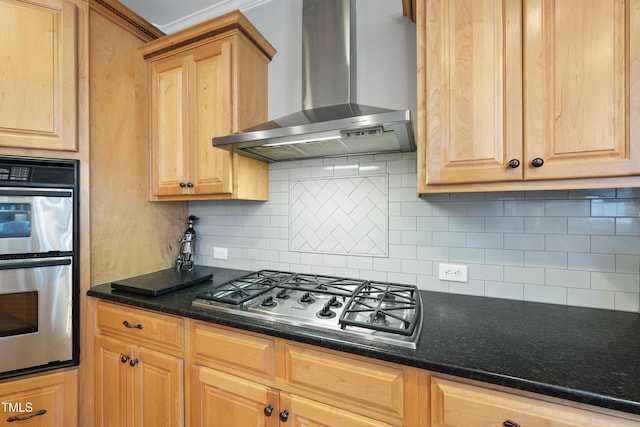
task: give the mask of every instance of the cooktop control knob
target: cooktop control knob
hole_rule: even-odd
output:
[[[286,289],[282,289],[276,294],[276,298],[279,299],[285,300],[290,298],[290,295],[288,294]]]
[[[301,303],[307,304],[311,304],[316,301],[311,297],[311,296],[309,292],[305,292],[301,297],[299,301]]]
[[[333,308],[337,308],[342,307],[342,303],[340,303],[335,295],[329,299],[329,300],[327,304],[331,307]]]
[[[322,309],[317,313],[317,317],[322,318],[334,318],[337,314],[331,310],[332,306],[331,306],[329,301],[324,304]]]
[[[264,307],[273,307],[277,304],[274,300],[273,297],[269,296],[262,301],[261,306]]]

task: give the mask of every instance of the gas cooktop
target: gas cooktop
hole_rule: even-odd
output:
[[[319,330],[328,330],[345,336],[354,335],[375,342],[385,343],[415,349],[422,323],[422,316],[420,294],[415,286],[376,281],[268,270],[261,270],[227,282],[197,294],[192,306],[217,310]]]

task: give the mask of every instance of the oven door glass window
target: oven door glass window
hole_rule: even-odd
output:
[[[26,203],[0,203],[0,238],[30,237],[31,233],[31,205]]]
[[[38,292],[33,291],[29,292],[23,292],[4,294],[0,294],[0,337],[4,337],[28,334],[33,333],[38,331]]]

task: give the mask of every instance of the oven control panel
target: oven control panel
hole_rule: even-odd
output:
[[[20,166],[6,165],[0,164],[0,181],[29,181],[31,173],[31,167],[27,166]]]
[[[76,186],[78,160],[51,159],[1,156],[0,156],[0,186],[15,187],[43,187],[70,188]]]

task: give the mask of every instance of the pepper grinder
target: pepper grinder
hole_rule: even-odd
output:
[[[176,266],[178,271],[179,271],[185,268],[189,271],[193,271],[194,267],[194,257],[196,233],[193,227],[198,218],[193,215],[187,216],[187,223],[188,227],[185,231],[181,239],[179,239],[179,243],[181,243],[181,248],[177,258]]]

